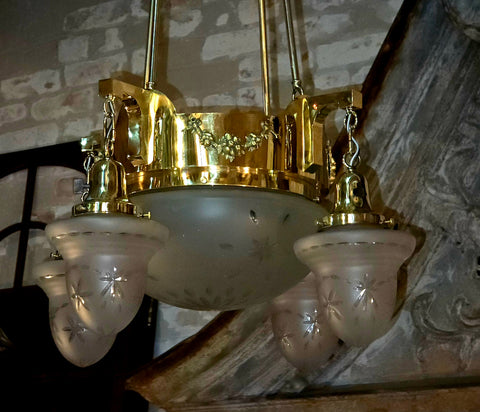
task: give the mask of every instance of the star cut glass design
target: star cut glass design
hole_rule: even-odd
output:
[[[83,309],[89,311],[88,305],[86,303],[86,298],[92,295],[92,292],[84,291],[81,287],[81,280],[79,280],[76,285],[74,284],[71,285],[71,293],[70,298],[77,312]]]
[[[350,346],[364,346],[386,333],[393,324],[392,317],[395,309],[397,288],[396,277],[399,267],[413,252],[415,245],[415,238],[406,232],[385,229],[376,225],[362,225],[358,224],[331,228],[298,240],[294,247],[297,257],[308,266],[317,277],[318,290],[327,313],[327,320],[337,336]]]
[[[318,298],[314,276],[311,272],[306,278],[297,285],[273,300],[271,307],[271,315],[273,332],[278,344],[279,349],[286,359],[303,373],[310,373],[320,369],[335,352],[340,348],[337,337],[332,330],[326,319],[325,309]]]
[[[149,210],[153,218],[168,224],[171,235],[163,250],[153,256],[148,268],[146,293],[160,301],[176,306],[198,310],[233,310],[268,301],[292,287],[308,274],[308,269],[297,260],[291,248],[295,240],[316,230],[316,219],[327,214],[323,207],[300,196],[276,191],[218,186],[186,188],[150,193],[136,193],[131,196],[131,201],[144,210]],[[208,288],[217,299],[206,299],[202,292]],[[186,294],[185,290],[195,291],[193,296]],[[234,291],[227,296],[227,290]],[[244,291],[251,291],[246,297]]]
[[[49,224],[46,229],[47,236],[64,258],[67,267],[66,274],[67,289],[71,292],[73,306],[83,324],[89,329],[97,333],[107,335],[116,334],[127,326],[136,314],[143,300],[148,263],[153,255],[160,250],[168,235],[168,230],[158,222],[125,215],[84,215]]]
[[[121,286],[121,282],[127,282],[127,276],[123,275],[117,273],[117,269],[115,266],[113,269],[113,273],[109,272],[106,272],[105,275],[100,277],[100,280],[107,283],[105,287],[101,290],[101,296],[105,296],[108,292],[112,299],[118,298],[122,298],[122,294],[123,294]]]
[[[331,290],[328,295],[328,297],[322,296],[323,302],[323,306],[326,310],[326,315],[328,320],[333,316],[340,320],[342,317],[341,313],[338,307],[338,306],[342,304],[342,300],[336,299],[336,295],[334,290]]]
[[[249,250],[249,255],[255,259],[260,263],[265,259],[271,258],[273,256],[276,243],[270,242],[268,237],[263,241],[259,241],[255,239],[252,240],[254,246]]]
[[[304,338],[311,334],[311,337],[312,341],[316,334],[317,335],[321,335],[321,328],[320,317],[319,313],[316,308],[315,308],[312,316],[308,313],[305,314],[305,319],[303,322],[304,325],[307,325],[304,335]]]
[[[291,340],[294,335],[291,333],[286,333],[282,335],[281,336],[279,339],[280,343],[284,348],[284,350],[288,350],[288,349],[292,348],[292,344],[290,340]]]
[[[355,308],[359,307],[366,312],[369,304],[374,306],[375,308],[379,306],[378,305],[373,292],[377,291],[378,287],[385,283],[385,281],[377,282],[376,279],[369,277],[368,273],[365,273],[362,280],[357,281],[354,287],[355,291],[359,292],[357,297],[353,305]]]
[[[70,333],[69,334],[68,342],[73,342],[71,341],[75,339],[73,338],[77,338],[82,342],[84,342],[84,339],[82,335],[83,334],[88,330],[80,323],[81,322],[75,321],[70,317],[67,318],[68,324],[70,326],[63,327],[62,331]]]
[[[64,260],[56,260],[54,261],[47,261],[40,264],[35,268],[34,272],[38,285],[42,288],[49,298],[49,310],[50,328],[54,342],[60,352],[68,361],[77,366],[82,367],[87,367],[97,362],[103,358],[110,349],[115,341],[116,335],[111,335],[107,336],[96,334],[85,326],[78,317],[76,312],[70,301],[70,297],[67,291],[65,276],[66,266]]]

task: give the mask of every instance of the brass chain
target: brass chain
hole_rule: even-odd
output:
[[[95,150],[90,150],[86,152],[86,156],[84,160],[83,165],[86,175],[86,182],[83,186],[81,197],[81,202],[85,203],[89,192],[90,184],[90,170],[97,159],[102,157],[109,158],[113,156],[115,139],[115,113],[114,100],[113,96],[109,95],[105,99],[103,106],[104,115],[103,124],[104,152],[102,153]]]
[[[95,156],[94,152],[90,151],[86,153],[88,154],[84,160],[83,165],[86,175],[86,181],[84,185],[83,186],[81,196],[81,202],[83,203],[85,202],[89,192],[90,184],[90,173],[89,173],[92,166],[95,161]]]
[[[104,111],[103,129],[104,141],[105,158],[109,158],[113,156],[116,131],[115,130],[116,125],[115,110],[114,101],[114,97],[108,94],[105,98],[103,109]]]
[[[356,113],[353,108],[350,106],[345,109],[346,112],[344,121],[344,125],[347,131],[348,135],[348,152],[343,155],[343,162],[349,169],[353,169],[357,167],[360,161],[359,150],[359,146],[357,141],[354,136],[354,133],[358,123],[358,118]]]

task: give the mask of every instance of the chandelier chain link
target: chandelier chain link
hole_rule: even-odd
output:
[[[81,196],[81,202],[83,203],[85,202],[89,192],[90,184],[90,170],[95,161],[96,157],[94,151],[89,151],[91,152],[87,152],[87,154],[84,160],[83,165],[86,175],[86,181],[84,185],[83,186]]]
[[[296,97],[304,95],[304,91],[301,80],[299,79],[294,79],[292,82],[293,89],[292,94],[292,100],[295,100]]]
[[[352,106],[348,106],[345,110],[346,112],[344,120],[344,125],[347,131],[348,135],[348,152],[343,155],[343,162],[347,167],[349,169],[353,169],[358,166],[360,162],[360,158],[359,153],[360,149],[357,141],[354,136],[354,133],[358,123],[358,117]]]
[[[109,158],[113,156],[115,139],[115,114],[114,97],[111,95],[106,95],[103,108],[104,113],[103,128],[104,139],[105,157]]]

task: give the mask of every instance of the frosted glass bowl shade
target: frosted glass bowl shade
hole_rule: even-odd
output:
[[[151,212],[152,218],[163,221],[170,229],[170,238],[164,249],[153,257],[149,265],[146,293],[154,298],[172,305],[195,310],[231,310],[270,300],[294,285],[308,274],[308,268],[296,259],[292,248],[295,240],[315,230],[317,218],[326,214],[322,207],[300,196],[287,193],[228,187],[186,188],[166,191],[143,193],[131,196],[131,201]]]
[[[65,277],[64,275],[66,268],[65,262],[61,260],[43,262],[36,267],[36,276],[38,285],[42,288],[49,298],[49,311],[50,327],[53,339],[59,351],[68,361],[77,366],[82,367],[87,367],[101,360],[108,352],[114,343],[116,335],[105,336],[94,333],[83,324],[70,304],[67,293]]]
[[[315,277],[311,272],[307,277],[283,294],[274,299],[270,308],[273,332],[279,348],[285,358],[298,369],[305,373],[313,373],[319,370],[340,347],[337,337],[327,321],[325,305],[318,299]]]
[[[337,336],[350,346],[365,346],[388,331],[392,323],[392,316],[395,310],[397,286],[397,273],[401,264],[412,254],[415,246],[415,238],[407,232],[390,230],[366,225],[349,225],[337,228],[332,228],[298,240],[295,244],[295,252],[300,260],[308,265],[317,277],[317,281],[320,298],[327,310],[327,318]]]
[[[158,222],[129,216],[115,215],[86,215],[52,223],[46,227],[47,237],[63,257],[67,265],[66,277],[68,294],[72,304],[80,319],[89,329],[104,335],[116,334],[128,325],[136,314],[141,304],[145,289],[145,279],[149,260],[162,246],[168,236],[168,230]]]

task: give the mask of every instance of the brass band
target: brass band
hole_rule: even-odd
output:
[[[72,216],[78,216],[88,214],[112,214],[119,213],[133,215],[137,215],[137,207],[132,203],[128,201],[91,201],[84,203],[75,205],[72,210]]]
[[[207,166],[199,167],[193,166],[191,167],[152,171],[139,172],[128,174],[127,179],[128,191],[130,195],[149,190],[166,190],[176,188],[198,186],[237,186],[277,191],[286,191],[304,196],[310,200],[319,201],[319,191],[314,179],[291,173],[257,168],[229,166]]]
[[[383,215],[372,213],[335,213],[324,217],[322,221],[318,221],[319,229],[323,229],[332,226],[344,225],[353,224],[385,224],[385,218]]]

